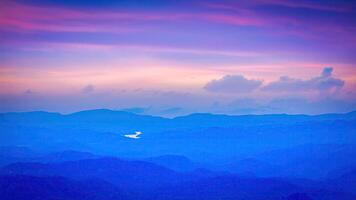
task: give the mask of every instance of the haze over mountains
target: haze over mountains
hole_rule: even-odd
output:
[[[0,195],[6,199],[11,199],[15,193],[18,200],[31,196],[42,199],[125,199],[199,199],[203,197],[207,199],[299,199],[312,200],[339,199],[354,199],[356,184],[355,178],[356,160],[356,112],[342,114],[308,115],[256,115],[234,116],[207,114],[194,114],[170,119],[102,109],[84,111],[67,115],[46,112],[4,113],[0,114]],[[127,138],[125,134],[133,134],[137,131],[142,132],[138,138]],[[31,187],[31,191],[22,191],[24,187]],[[64,191],[59,194],[57,189]]]

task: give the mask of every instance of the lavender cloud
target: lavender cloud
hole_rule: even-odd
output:
[[[244,93],[251,92],[261,86],[262,82],[261,80],[249,79],[248,79],[241,75],[226,75],[220,79],[213,80],[207,83],[204,87],[204,89],[210,92],[227,93]]]
[[[325,67],[319,76],[309,79],[305,80],[293,78],[286,76],[282,76],[276,81],[269,83],[261,89],[265,91],[278,92],[291,92],[310,91],[314,90],[315,91],[327,92],[341,89],[344,86],[345,82],[343,79],[334,78],[332,73],[334,68],[329,67]]]
[[[94,91],[95,87],[92,85],[88,85],[84,87],[83,86],[82,91],[84,93],[90,93]]]

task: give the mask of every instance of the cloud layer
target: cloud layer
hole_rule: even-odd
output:
[[[96,88],[92,85],[90,84],[82,88],[82,92],[85,93],[90,93],[94,91],[95,89]]]
[[[174,115],[190,112],[209,112],[213,103],[219,113],[220,105],[225,105],[239,98],[247,100],[237,102],[236,111],[251,112],[264,111],[272,113],[295,108],[300,110],[299,99],[313,100],[317,101],[331,97],[355,102],[356,96],[355,55],[356,46],[355,29],[355,3],[343,1],[325,3],[320,1],[264,0],[238,1],[225,0],[191,1],[171,1],[157,0],[139,4],[135,1],[95,0],[91,1],[75,0],[0,0],[0,111],[49,110],[64,112],[95,108],[111,108],[115,109],[130,108],[126,111],[155,114]],[[333,73],[333,68],[326,68],[319,74],[309,74],[317,67],[333,65],[339,74],[337,78]],[[278,106],[270,106],[265,102],[284,97],[290,99],[274,103],[286,106],[278,110]],[[337,108],[342,111],[343,101],[325,105],[325,109]],[[305,111],[320,107],[319,102],[306,107]],[[227,107],[225,113],[232,113],[233,107]],[[262,100],[261,106],[253,101]],[[296,70],[298,74],[289,74]],[[139,108],[150,108],[145,111]]]
[[[333,67],[325,67],[319,76],[314,77],[305,80],[291,77],[287,76],[282,76],[276,81],[265,84],[267,85],[262,85],[263,81],[262,80],[248,79],[241,75],[226,75],[220,79],[216,79],[209,82],[204,86],[204,89],[210,92],[223,93],[239,94],[240,93],[249,93],[253,91],[273,93],[292,93],[309,92],[313,92],[330,93],[338,91],[345,85],[345,81],[341,79],[333,77]]]
[[[258,88],[263,83],[260,80],[248,79],[241,75],[227,75],[219,79],[210,81],[203,87],[208,91],[213,92],[234,93],[243,93],[250,92]]]
[[[325,67],[327,68],[324,68],[320,75],[307,80],[298,79],[285,76],[280,77],[279,80],[270,83],[263,87],[262,89],[266,91],[281,92],[291,92],[312,91],[317,91],[326,92],[333,91],[341,89],[344,85],[345,83],[346,82],[340,79],[332,77],[333,68],[329,67]]]

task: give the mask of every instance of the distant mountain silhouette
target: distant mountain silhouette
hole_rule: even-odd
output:
[[[182,176],[176,172],[168,169],[148,162],[138,161],[128,161],[115,158],[100,158],[98,159],[91,159],[74,161],[70,161],[59,163],[40,163],[36,162],[20,163],[16,163],[5,166],[1,169],[0,173],[6,175],[27,175],[44,177],[51,176],[60,176],[79,180],[83,180],[93,178],[101,179],[124,188],[147,187],[158,187],[159,185],[179,182],[187,177]]]
[[[0,167],[11,163],[23,161],[29,161],[31,157],[32,158],[41,155],[33,151],[29,148],[21,146],[0,146]]]
[[[144,159],[146,161],[160,165],[176,171],[186,172],[195,170],[195,169],[199,168],[199,164],[195,163],[186,157],[182,156],[174,155],[161,155],[163,156],[152,157]]]
[[[238,200],[249,199],[254,200],[277,199],[281,199],[286,196],[301,190],[298,186],[294,185],[282,180],[274,179],[241,178],[237,176],[220,176],[218,177],[208,178],[179,185],[174,187],[164,188],[158,191],[157,190],[156,199],[184,199],[188,200],[209,199],[233,199]]]
[[[29,148],[13,146],[6,146],[4,147],[0,147],[0,167],[11,163],[22,162],[39,162],[44,163],[59,162],[79,160],[99,158],[100,156],[95,155],[87,152],[82,152],[70,150],[56,152],[48,153],[44,153],[34,152]]]
[[[285,149],[276,150],[264,153],[256,156],[257,157],[265,162],[270,163],[274,163],[275,172],[271,171],[270,172],[266,171],[265,175],[266,174],[277,176],[285,176],[292,175],[295,177],[326,178],[328,178],[330,172],[336,169],[341,168],[349,168],[356,165],[356,161],[350,158],[356,157],[356,149],[353,145],[339,144],[325,144],[319,145],[311,144],[307,144]],[[266,166],[265,169],[269,169]]]
[[[276,170],[279,168],[276,166],[274,166],[266,162],[251,158],[247,158],[245,159],[240,160],[233,162],[231,162],[226,165],[226,169],[237,174],[245,176],[264,176],[267,174],[276,174]]]
[[[35,155],[37,154],[31,149],[27,147],[21,146],[0,146],[0,155],[10,157],[31,157]]]
[[[212,200],[227,199],[243,199],[258,200],[271,199],[292,200],[296,199],[331,200],[335,199],[342,200],[352,200],[356,195],[346,191],[338,191],[338,187],[327,187],[323,189],[324,185],[317,182],[296,181],[289,179],[273,178],[244,177],[227,173],[214,172],[207,170],[198,169],[188,173],[179,173],[151,163],[139,161],[129,161],[112,158],[100,158],[56,163],[16,163],[3,167],[0,172],[0,194],[9,199],[23,199],[27,197],[35,199],[100,199],[123,199],[127,200],[134,199],[157,200],[167,199],[171,200],[178,199],[194,200],[203,198]],[[31,188],[30,191],[24,188]]]
[[[344,174],[337,178],[329,181],[329,188],[338,188],[341,190],[356,194],[356,189],[355,191],[356,185],[356,164],[354,169],[344,173]]]
[[[223,176],[212,177],[189,182],[171,187],[162,188],[159,190],[155,191],[155,200],[172,199],[177,199],[193,200],[206,199],[217,200],[222,199],[247,200],[265,200],[269,199],[274,200],[276,199],[287,200],[353,200],[356,196],[356,195],[341,191],[330,189],[331,190],[321,189],[318,185],[311,187],[308,186],[295,184],[285,179],[277,178],[244,178],[234,175],[227,175]]]
[[[86,152],[82,152],[70,150],[68,150],[64,151],[51,153],[38,157],[31,159],[32,161],[41,162],[57,162],[74,161],[79,160],[92,159],[99,158],[99,156]]]
[[[252,158],[274,166],[280,162],[289,160],[291,166],[282,170],[284,174],[311,175],[325,176],[331,168],[326,170],[318,170],[316,159],[312,165],[313,159],[301,161],[298,156],[290,156],[284,157],[278,155],[297,155],[291,151],[299,151],[294,148],[308,144],[318,145],[329,144],[344,144],[353,147],[356,142],[356,136],[353,132],[356,128],[356,112],[341,114],[330,114],[310,116],[306,115],[287,115],[283,114],[269,115],[248,115],[236,116],[205,114],[194,114],[171,119],[142,115],[119,111],[100,109],[79,112],[67,115],[63,115],[56,113],[36,112],[22,113],[6,113],[0,114],[0,145],[13,146],[25,146],[40,152],[57,152],[69,150],[84,152],[89,152],[94,154],[136,158],[149,157],[153,155],[174,154],[188,157],[196,163],[207,163],[211,166],[232,163],[248,158]],[[323,162],[335,164],[333,168],[344,167],[335,165],[346,163],[346,154],[335,149],[333,156],[318,159]],[[123,136],[138,131],[143,133],[139,139],[134,140]],[[243,170],[255,173],[263,166],[250,166],[253,170]],[[328,155],[320,151],[314,153],[316,157]],[[300,155],[307,155],[308,150],[304,149]],[[279,158],[267,160],[263,157]],[[296,162],[290,162],[291,158],[296,158]],[[0,160],[7,160],[0,155]],[[298,169],[305,169],[304,173]],[[255,156],[260,154],[262,158]],[[338,158],[337,162],[332,158]],[[234,168],[239,170],[240,166]],[[309,163],[309,168],[305,165]]]
[[[98,109],[96,110],[90,110],[82,111],[66,115],[58,114],[60,113],[38,112],[8,113],[0,113],[0,124],[37,125],[46,126],[55,125],[63,127],[67,127],[89,129],[100,131],[118,131],[119,128],[123,131],[134,131],[140,129],[137,131],[160,131],[165,130],[187,128],[216,127],[229,127],[239,125],[251,125],[274,124],[287,124],[306,121],[344,120],[356,120],[356,111],[344,114],[304,115],[271,114],[269,115],[222,115],[203,113],[199,113],[178,117],[171,119],[146,115],[140,115],[123,111],[116,111],[105,109]]]
[[[18,113],[0,113],[0,174],[7,177],[8,182],[20,180],[13,177],[36,177],[24,179],[28,187],[40,188],[48,192],[48,196],[57,195],[51,186],[54,177],[62,177],[58,183],[66,191],[67,184],[77,188],[69,194],[65,193],[58,199],[71,199],[75,197],[82,199],[92,199],[92,195],[81,192],[82,188],[88,188],[88,179],[93,180],[93,191],[104,191],[96,185],[102,180],[116,197],[125,193],[125,199],[159,200],[164,199],[185,199],[189,200],[202,199],[245,199],[255,200],[273,199],[288,200],[292,199],[313,200],[354,200],[355,172],[356,161],[352,158],[356,157],[356,111],[344,114],[304,115],[288,115],[284,114],[266,115],[247,115],[235,116],[198,113],[171,119],[103,109],[78,112],[65,115],[57,113],[38,112]],[[143,132],[137,137],[124,137],[136,132]],[[6,191],[6,187],[1,191],[7,194],[18,190]],[[43,180],[43,186],[37,178]],[[25,192],[18,195],[30,195]],[[14,189],[21,186],[14,184]],[[78,195],[69,196],[76,193],[78,189]],[[105,199],[103,195],[97,199]]]
[[[296,194],[292,194],[287,197],[286,200],[312,200],[312,198],[310,198],[307,194],[303,193],[294,193]]]
[[[76,200],[80,199],[85,200],[107,200],[128,199],[128,197],[116,187],[103,181],[93,179],[89,181],[75,181],[60,177],[46,177],[20,176],[0,176],[0,194],[1,200],[27,200],[31,199],[42,200]]]

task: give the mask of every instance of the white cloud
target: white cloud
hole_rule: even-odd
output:
[[[138,136],[142,134],[142,132],[138,131],[136,131],[135,134],[127,134],[123,136],[128,138],[135,139],[139,139],[140,137]]]

